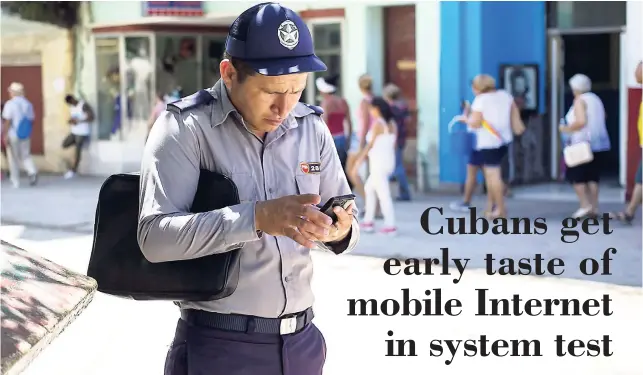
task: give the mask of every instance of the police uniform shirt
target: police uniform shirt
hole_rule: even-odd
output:
[[[287,237],[258,233],[255,227],[255,202],[299,194],[319,194],[323,203],[331,197],[351,193],[330,133],[320,116],[321,111],[299,102],[280,126],[261,140],[246,127],[240,115],[230,101],[224,84],[220,79],[213,88],[183,100],[194,102],[183,110],[164,111],[154,124],[145,147],[142,163],[138,241],[147,259],[157,262],[196,258],[237,248],[241,245],[240,277],[236,291],[230,296],[220,300],[199,302],[182,302],[181,307],[225,313],[232,313],[265,317],[276,317],[305,310],[313,304],[311,281],[313,268],[309,250]],[[238,187],[241,204],[201,214],[188,214],[189,208],[196,192],[200,168],[228,175]],[[344,252],[352,251],[359,239],[359,227],[354,219],[349,239],[343,243]]]

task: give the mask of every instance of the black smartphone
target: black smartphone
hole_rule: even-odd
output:
[[[333,224],[337,222],[337,218],[334,212],[333,213],[333,208],[339,206],[345,209],[355,200],[355,195],[353,194],[338,196],[330,198],[324,205],[320,207],[320,211],[324,213],[329,216],[333,220]]]

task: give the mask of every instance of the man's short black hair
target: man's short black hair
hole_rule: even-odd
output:
[[[68,104],[72,104],[76,100],[74,96],[70,94],[67,94],[65,98],[65,102]]]
[[[255,70],[243,61],[243,60],[232,57],[228,52],[224,52],[223,59],[228,59],[237,72],[237,79],[239,83],[243,83],[248,76],[252,76],[257,74]]]

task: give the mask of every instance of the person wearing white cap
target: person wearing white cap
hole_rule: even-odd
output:
[[[3,126],[2,127],[3,135],[8,140],[10,179],[14,187],[20,187],[20,165],[21,163],[29,177],[30,184],[34,186],[37,182],[37,170],[31,156],[30,145],[30,140],[33,122],[35,117],[34,113],[33,106],[24,96],[24,87],[21,83],[13,82],[8,88],[11,99],[7,101],[2,111]]]
[[[352,126],[349,107],[345,99],[336,94],[336,87],[335,82],[339,76],[331,77],[318,77],[315,82],[317,90],[321,93],[322,99],[320,105],[324,111],[322,117],[330,131],[334,141],[336,149],[342,165],[345,171],[348,146],[347,139],[350,139],[352,132]]]

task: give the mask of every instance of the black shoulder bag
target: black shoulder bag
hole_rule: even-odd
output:
[[[107,294],[139,300],[202,301],[221,299],[232,294],[237,287],[239,272],[240,249],[193,259],[169,262],[151,263],[144,256],[137,242],[137,230],[139,211],[139,187],[140,177],[138,173],[112,175],[103,184],[100,190],[95,217],[93,246],[87,273],[91,277],[97,281],[99,291]],[[240,203],[236,185],[228,177],[218,173],[201,169],[197,191],[190,211],[194,213],[209,211]]]

